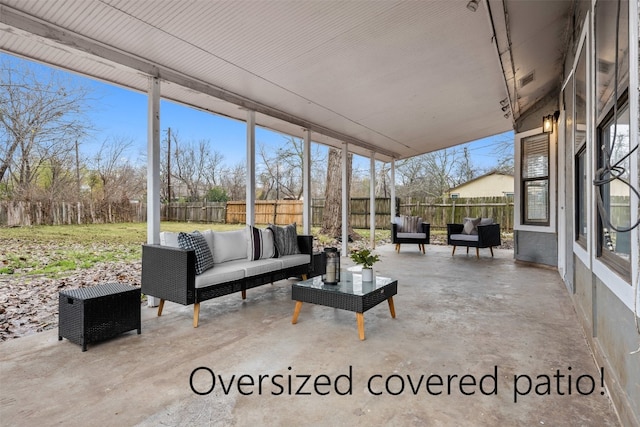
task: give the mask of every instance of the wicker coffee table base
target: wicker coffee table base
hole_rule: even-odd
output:
[[[388,304],[392,319],[396,317],[393,297],[397,292],[397,280],[392,282],[363,295],[358,295],[347,293],[342,293],[320,288],[305,286],[305,282],[292,285],[292,299],[296,301],[292,320],[292,324],[296,324],[303,304],[305,302],[336,308],[342,309],[355,312],[359,338],[365,340],[364,323],[364,312],[386,300]]]

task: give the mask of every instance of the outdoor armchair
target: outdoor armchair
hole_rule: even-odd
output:
[[[421,218],[413,216],[396,216],[392,223],[392,242],[395,246],[397,252],[400,253],[400,248],[402,243],[411,244],[418,244],[420,252],[425,253],[425,244],[429,244],[430,238],[430,224],[422,222]]]
[[[467,246],[467,254],[470,247],[476,247],[476,255],[479,259],[479,248],[489,248],[493,258],[493,247],[501,245],[500,225],[493,222],[493,218],[465,218],[464,224],[447,224],[447,243],[453,246],[452,255],[454,255],[457,246]]]

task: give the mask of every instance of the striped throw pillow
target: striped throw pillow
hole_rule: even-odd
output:
[[[402,231],[406,233],[417,233],[418,231],[419,224],[420,218],[416,216],[405,216],[403,219],[403,224]]]
[[[260,259],[271,258],[275,256],[275,245],[273,233],[272,229],[259,229],[250,225],[247,226],[248,240],[248,251],[247,258],[250,260],[256,260]]]

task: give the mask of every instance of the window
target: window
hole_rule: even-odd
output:
[[[595,11],[595,21],[596,35],[595,44],[596,62],[595,67],[596,89],[597,136],[595,150],[598,169],[595,173],[598,230],[597,255],[602,262],[630,283],[631,279],[630,239],[631,213],[631,189],[628,184],[630,178],[630,119],[628,98],[629,76],[628,72],[629,64],[629,4],[628,0],[619,1],[597,1]]]
[[[549,207],[549,134],[543,133],[523,138],[521,144],[521,177],[522,183],[521,187],[522,193],[521,213],[522,223],[529,225],[549,225],[550,210]]]
[[[586,47],[587,43],[585,41],[580,52],[575,71],[575,117],[574,122],[575,126],[573,131],[575,156],[575,216],[575,227],[576,239],[580,245],[586,248],[588,235],[587,206],[587,194],[588,190],[587,179],[586,129],[587,117],[587,78],[586,55]]]
[[[630,279],[631,270],[630,261],[630,233],[628,229],[631,224],[631,189],[624,181],[630,181],[630,166],[629,111],[628,104],[624,103],[619,110],[616,118],[613,111],[607,116],[598,130],[599,141],[598,146],[604,148],[598,151],[598,170],[595,177],[596,181],[601,184],[597,186],[600,194],[598,198],[599,240],[598,255],[613,269],[624,277]]]
[[[618,81],[619,96],[623,92],[619,90],[628,83],[629,59],[629,4],[628,0],[616,1],[600,1],[596,2],[595,11],[596,38],[595,43],[596,62],[595,67],[596,75],[596,113],[600,117],[609,110],[613,102],[615,87],[614,81]],[[618,49],[616,53],[616,29],[618,36]],[[617,24],[618,6],[621,18]],[[615,77],[616,63],[618,74]]]
[[[576,203],[576,240],[584,247],[586,247],[586,240],[588,232],[587,213],[587,191],[588,185],[587,178],[586,147],[583,147],[576,156],[575,167],[575,171],[576,177],[575,181]]]

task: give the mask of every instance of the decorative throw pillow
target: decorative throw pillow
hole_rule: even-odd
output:
[[[211,268],[214,266],[214,261],[209,247],[203,235],[199,231],[195,231],[192,233],[188,233],[180,232],[178,235],[178,241],[180,248],[190,250],[195,250],[196,261],[195,272],[198,275]]]
[[[300,252],[297,241],[297,235],[296,222],[283,227],[271,224],[267,227],[273,231],[275,242],[275,247],[277,252],[277,256],[282,256],[300,254]]]
[[[230,261],[242,259],[247,259],[247,232],[245,228],[237,230],[229,231],[212,232],[212,252],[215,264],[218,264]]]
[[[477,226],[480,222],[481,218],[465,218],[464,221],[462,233],[467,235],[478,234],[477,231]]]
[[[416,216],[407,216],[403,217],[403,222],[402,231],[406,233],[417,233],[418,231],[419,224],[420,218]]]
[[[248,249],[247,258],[250,260],[256,260],[260,259],[271,258],[275,256],[275,243],[273,230],[269,228],[265,229],[259,229],[250,225],[247,225],[248,243]]]

